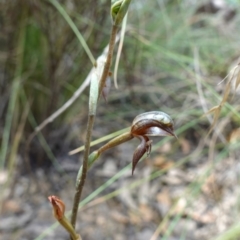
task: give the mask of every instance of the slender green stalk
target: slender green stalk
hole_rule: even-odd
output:
[[[82,240],[81,236],[75,232],[74,228],[73,227],[66,217],[64,216],[63,215],[62,219],[58,220],[59,223],[70,233],[72,240]]]
[[[97,151],[99,155],[103,153],[105,151],[109,149],[119,145],[132,139],[133,139],[133,135],[129,132],[125,133],[124,133],[117,137],[111,140],[103,146],[97,150]]]

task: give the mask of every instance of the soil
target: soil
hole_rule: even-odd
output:
[[[168,142],[160,147],[146,159],[139,163],[133,177],[131,173],[131,156],[136,146],[136,141],[129,144],[124,144],[102,156],[89,172],[83,194],[83,199],[92,194],[123,168],[128,165],[122,175],[89,200],[79,211],[77,230],[81,235],[83,239],[146,240],[162,239],[175,240],[179,239],[192,240],[210,239],[229,228],[239,218],[236,211],[238,207],[240,164],[234,157],[227,157],[213,164],[206,157],[201,159],[192,156],[187,165],[183,162],[179,164],[169,153],[175,141]],[[74,194],[74,184],[79,165],[77,156],[70,157],[66,156],[58,159],[61,168],[57,170],[53,167],[46,169],[38,169],[33,172],[10,179],[10,183],[7,182],[9,172],[0,172],[0,178],[2,197],[2,213],[0,217],[0,239],[9,240],[31,240],[35,239],[56,240],[64,240],[69,239],[67,232],[57,224],[53,216],[51,206],[48,200],[48,196],[55,195],[62,199],[66,206],[66,216],[69,216]],[[189,155],[192,147],[187,140],[180,139],[181,145],[181,155]],[[21,163],[22,159],[17,159]],[[154,172],[158,174],[150,175]]]

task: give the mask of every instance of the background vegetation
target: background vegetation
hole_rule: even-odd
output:
[[[240,136],[239,123],[239,94],[232,79],[227,103],[223,106],[218,120],[211,134],[207,135],[213,120],[213,115],[204,115],[207,111],[220,103],[226,89],[226,80],[221,82],[238,63],[240,22],[238,1],[224,1],[219,5],[214,1],[197,1],[193,0],[175,1],[133,1],[129,12],[125,38],[118,73],[118,90],[112,85],[107,104],[102,98],[99,105],[93,136],[94,140],[129,126],[133,118],[139,113],[155,110],[164,111],[173,117],[179,141],[165,139],[154,143],[154,151],[148,161],[142,162],[132,179],[121,169],[131,162],[133,152],[130,144],[106,154],[89,173],[91,179],[84,193],[86,197],[100,186],[100,191],[91,197],[95,198],[102,191],[102,199],[108,204],[110,209],[119,209],[119,203],[126,204],[126,210],[132,206],[122,200],[122,189],[128,189],[136,207],[141,210],[143,205],[152,208],[156,199],[150,196],[147,202],[139,200],[137,193],[147,183],[151,186],[159,186],[159,194],[171,184],[170,179],[181,178],[172,175],[171,169],[180,169],[182,174],[190,177],[173,186],[183,189],[180,196],[174,196],[170,187],[169,199],[164,202],[170,206],[158,216],[151,217],[147,224],[143,225],[126,213],[127,223],[122,220],[119,232],[112,234],[107,226],[103,235],[113,239],[148,239],[142,229],[151,229],[150,236],[162,236],[162,239],[209,239],[225,231],[239,221],[239,191],[235,188],[239,183],[239,140]],[[50,1],[12,1],[0,2],[0,104],[1,176],[6,176],[1,180],[2,204],[14,198],[18,180],[33,173],[37,186],[33,191],[30,182],[22,195],[16,195],[31,202],[32,194],[37,192],[45,199],[50,194],[63,195],[67,188],[74,188],[74,180],[76,173],[71,167],[78,163],[78,155],[68,156],[69,151],[83,144],[86,126],[88,99],[88,89],[84,92],[78,100],[53,122],[49,124],[36,136],[31,140],[27,150],[28,140],[35,128],[65,103],[83,83],[92,66],[81,44],[67,22]],[[93,54],[97,58],[108,43],[111,24],[109,1],[83,1],[68,0],[59,1],[85,39]],[[228,194],[235,196],[230,210],[224,212],[229,218],[223,227],[217,227],[211,222],[195,219],[188,209],[196,203],[200,206],[208,204],[223,208],[227,202]],[[181,219],[193,219],[202,226],[210,224],[214,230],[208,230],[204,236],[192,233],[187,226],[184,231],[173,231],[181,226]],[[114,163],[117,171],[103,176],[97,174],[110,157]],[[48,226],[34,232],[24,232],[23,225],[17,233],[17,239],[26,235],[32,239],[37,238]],[[100,224],[96,224],[95,229],[83,231],[83,235],[88,239],[102,239],[100,234],[97,238],[93,233]],[[186,201],[179,211],[173,211],[182,197]],[[43,180],[51,185],[44,189],[38,181]],[[196,202],[203,195],[208,199],[204,203]],[[83,228],[86,217],[82,217],[79,229]],[[98,216],[104,216],[105,212],[97,212]],[[225,185],[229,178],[232,184]],[[115,181],[117,185],[107,187]],[[158,205],[164,205],[161,198]],[[87,213],[94,218],[94,212]],[[129,180],[122,182],[116,178]],[[143,215],[147,214],[148,210],[143,210]],[[230,174],[236,176],[231,180]],[[162,183],[159,179],[165,179]],[[4,229],[0,229],[4,235]],[[53,235],[48,238],[54,239]]]

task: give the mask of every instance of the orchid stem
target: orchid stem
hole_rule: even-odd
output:
[[[88,166],[88,159],[90,147],[92,132],[93,127],[94,123],[95,116],[93,115],[89,115],[88,120],[87,130],[87,134],[86,138],[84,154],[83,161],[81,178],[79,179],[78,179],[77,183],[79,182],[79,184],[77,184],[77,186],[74,198],[74,201],[72,211],[71,222],[74,229],[75,229],[76,222],[79,204],[83,187],[84,185],[87,174]]]
[[[115,39],[117,34],[118,28],[118,26],[114,25],[112,25],[112,28],[109,43],[109,48],[107,57],[103,71],[101,78],[99,82],[99,97],[101,96],[103,88],[104,88],[106,81],[107,78],[109,74],[110,67],[111,67],[113,52],[115,44]]]
[[[72,211],[71,222],[73,226],[74,230],[75,229],[76,221],[78,210],[79,204],[81,197],[82,190],[84,185],[87,174],[88,166],[88,159],[90,148],[91,138],[93,125],[94,123],[95,115],[89,115],[87,127],[87,133],[85,145],[84,155],[82,169],[82,174],[80,175],[81,179],[77,179],[77,181],[76,186],[77,186],[74,198],[73,206]],[[106,79],[109,73],[109,70],[111,65],[113,52],[115,43],[115,39],[117,34],[118,27],[113,25],[112,28],[109,44],[109,48],[107,58],[99,84],[99,94],[98,98],[101,95],[103,88],[105,85]]]
[[[101,77],[98,83],[98,80],[96,89],[96,79],[93,75],[92,83],[93,89],[90,88],[89,114],[87,126],[87,132],[85,146],[83,161],[83,164],[79,171],[77,178],[76,187],[72,211],[71,222],[74,230],[75,228],[76,222],[79,204],[81,197],[82,190],[84,185],[88,170],[89,166],[89,160],[91,160],[91,165],[100,156],[102,152],[110,148],[118,145],[133,138],[131,134],[127,133],[126,135],[120,136],[111,141],[107,144],[100,148],[98,152],[94,156],[90,155],[89,157],[92,132],[94,121],[96,114],[97,103],[99,99],[106,84],[106,80],[109,75],[115,43],[116,36],[120,25],[124,16],[126,13],[131,0],[124,0],[118,13],[120,13],[116,17],[115,22],[113,23],[110,36],[108,53],[107,57]],[[98,68],[97,64],[95,67]]]

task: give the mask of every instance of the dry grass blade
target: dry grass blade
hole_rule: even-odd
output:
[[[230,86],[231,88],[230,82],[231,80],[227,83],[226,88],[224,92],[223,98],[220,104],[222,107],[227,100],[230,92]]]
[[[235,84],[235,89],[236,91],[240,83],[240,71],[239,66],[240,68],[240,62],[238,65],[238,69],[237,78]]]
[[[229,82],[231,86],[231,88],[234,92],[232,98],[233,99],[237,91],[237,89],[240,83],[240,63],[238,63],[230,72],[230,74],[232,74],[230,79]]]
[[[223,97],[219,105],[215,106],[212,108],[206,113],[202,116],[206,116],[207,114],[214,113],[214,118],[209,131],[207,135],[208,136],[212,131],[216,125],[217,121],[219,118],[220,113],[223,106],[226,103],[229,96],[230,91],[231,87],[231,81],[232,81],[235,74],[236,69],[237,70],[236,66],[231,77],[228,82],[227,81],[226,87],[224,91]],[[238,72],[238,77],[240,80],[240,75]]]
[[[216,124],[219,117],[219,116],[221,109],[221,105],[217,105],[217,106],[212,107],[209,111],[205,113],[202,117],[204,117],[209,114],[213,113],[214,115],[213,121],[211,125],[210,129],[207,135],[208,136],[212,131]]]
[[[208,136],[212,131],[216,125],[217,121],[219,118],[220,113],[222,105],[221,104],[217,106],[215,106],[211,109],[205,114],[204,115],[211,113],[214,113],[214,116],[213,121],[211,125],[210,129],[207,135]]]
[[[81,94],[88,86],[90,82],[91,78],[91,76],[93,69],[92,69],[87,77],[81,86],[76,90],[71,98],[60,108],[46,119],[38,126],[35,129],[35,133],[39,132],[40,131],[47,125],[52,122],[64,112],[78,99]]]
[[[15,134],[14,139],[11,150],[11,153],[10,153],[8,165],[10,169],[11,170],[13,166],[15,161],[17,158],[17,153],[21,140],[21,139],[23,135],[24,127],[26,122],[30,107],[29,108],[29,104],[26,104],[25,107],[25,109],[22,115],[17,131]],[[11,174],[10,175],[11,177]]]
[[[212,113],[214,113],[219,107],[219,105],[217,106],[212,107],[209,111],[205,113],[202,117],[204,117],[209,114]]]
[[[27,118],[29,111],[29,104],[26,104],[26,106],[21,118],[19,125],[15,134],[14,137],[13,143],[10,150],[11,150],[10,153],[8,161],[8,165],[7,165],[9,172],[8,176],[9,176],[8,180],[5,185],[4,188],[4,190],[11,187],[10,186],[10,185],[13,180],[13,173],[15,170],[15,169],[17,162],[17,154],[22,137],[23,136],[24,128]],[[2,197],[4,197],[3,194],[0,198],[0,206],[2,209]]]

